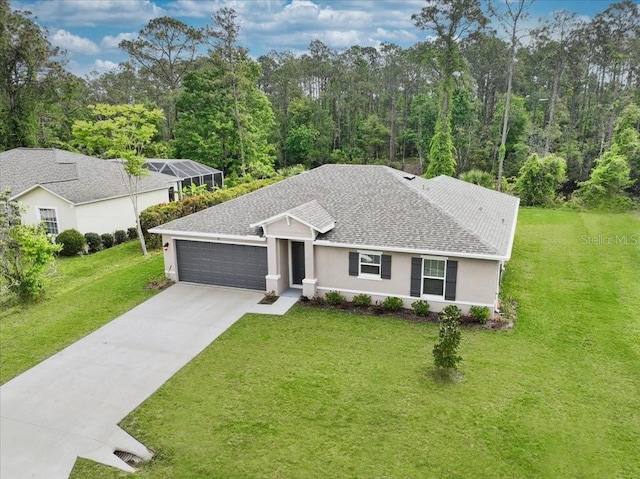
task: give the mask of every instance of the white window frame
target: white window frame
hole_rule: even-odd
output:
[[[57,208],[49,206],[36,206],[36,217],[39,223],[44,223],[47,230],[47,234],[53,235],[54,236],[60,233],[59,217]],[[51,220],[44,220],[41,215],[41,210],[50,210],[54,212],[55,218],[55,229],[58,231],[55,233],[49,233],[47,226],[47,221]]]
[[[421,275],[421,297],[429,298],[434,299],[444,299],[445,294],[446,290],[446,281],[447,267],[448,257],[422,256]],[[442,277],[437,276],[425,275],[425,261],[438,261],[444,263],[444,269]],[[438,295],[430,294],[424,292],[424,280],[427,279],[442,280],[442,294]]]
[[[368,251],[358,251],[359,256],[358,259],[358,278],[364,279],[381,280],[382,260],[382,252]],[[362,265],[369,266],[378,266],[378,274],[370,273],[362,273]],[[362,263],[363,256],[379,256],[379,263]]]

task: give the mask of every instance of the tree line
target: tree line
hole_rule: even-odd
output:
[[[46,31],[26,13],[10,10],[7,0],[0,0],[0,149],[29,146],[87,149],[74,132],[74,123],[92,120],[91,104],[145,105],[150,109],[159,108],[164,116],[156,122],[157,133],[142,153],[148,157],[186,157],[222,169],[231,177],[263,178],[274,174],[275,169],[297,164],[313,167],[327,162],[387,164],[417,173],[458,175],[473,169],[488,173],[502,189],[505,179],[518,177],[527,160],[535,154],[538,160],[552,154],[563,160],[568,191],[589,180],[591,173],[607,154],[624,157],[630,174],[626,190],[639,194],[640,164],[640,14],[638,5],[629,0],[611,4],[589,22],[566,10],[556,11],[532,30],[524,28],[533,0],[489,1],[483,9],[478,0],[450,0],[428,3],[411,18],[428,40],[406,48],[387,42],[376,48],[356,46],[341,50],[331,49],[320,40],[312,41],[306,54],[297,55],[288,51],[273,51],[254,60],[237,42],[241,25],[230,7],[213,12],[210,24],[198,30],[172,17],[153,18],[133,39],[120,42],[129,59],[112,71],[80,78],[65,70],[64,53],[48,44]]]

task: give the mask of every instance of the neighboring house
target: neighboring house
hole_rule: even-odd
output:
[[[511,255],[519,204],[518,198],[445,176],[427,180],[384,166],[325,165],[267,187],[149,230],[163,235],[165,272],[173,280],[219,285],[280,293],[290,288],[299,288],[307,298],[337,290],[350,299],[356,294],[369,294],[375,302],[390,296],[401,297],[408,308],[418,297],[429,301],[433,312],[455,303],[466,312],[472,304],[496,308],[502,268]]]
[[[223,173],[219,170],[188,159],[147,159],[143,166],[153,171],[173,176],[177,178],[178,188],[179,197],[184,187],[188,188],[193,184],[197,186],[206,185],[208,190],[212,191],[216,188],[223,188]]]
[[[11,198],[23,204],[26,209],[22,216],[24,224],[44,223],[49,233],[54,235],[66,229],[74,228],[83,233],[92,232],[100,234],[135,226],[135,217],[127,186],[128,178],[120,161],[110,161],[57,149],[17,148],[0,154],[0,190],[11,190]],[[138,206],[140,211],[150,206],[169,201],[169,190],[176,187],[176,181],[174,177],[152,172],[149,176],[138,181]]]

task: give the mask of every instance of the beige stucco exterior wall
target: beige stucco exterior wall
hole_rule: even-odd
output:
[[[497,298],[498,289],[499,262],[476,259],[458,259],[458,267],[456,296],[467,302],[477,304],[492,304]],[[461,275],[461,267],[463,272]]]
[[[395,296],[401,298],[408,309],[417,298],[410,295],[411,277],[411,259],[422,255],[415,254],[383,252],[392,256],[391,269],[391,279],[367,279],[349,275],[349,253],[356,249],[319,246],[309,240],[305,241],[306,277],[302,284],[307,287],[307,293],[303,288],[303,294],[309,295],[308,290],[320,295],[333,290],[339,291],[350,300],[357,294],[370,294],[373,301],[382,302],[387,296]],[[480,305],[495,308],[498,290],[499,261],[449,257],[458,262],[455,301],[446,301],[442,298],[422,297],[429,302],[432,311],[439,311],[448,305],[457,304],[466,315],[471,305]],[[165,274],[170,278],[178,282],[177,262],[175,241],[181,239],[193,241],[201,241],[269,246],[268,252],[270,265],[275,266],[275,272],[271,266],[267,279],[267,290],[280,294],[290,288],[290,259],[289,240],[270,238],[266,241],[245,240],[239,239],[229,240],[192,236],[186,237],[163,235],[162,243],[170,245],[164,252]],[[314,267],[308,267],[311,261]]]
[[[76,212],[74,205],[43,189],[38,187],[18,199],[18,200],[25,207],[25,211],[22,216],[23,224],[37,224],[40,222],[37,211],[38,208],[51,208],[56,210],[59,232],[72,228],[77,229]]]
[[[162,235],[162,245],[169,244],[168,248],[163,248],[164,268],[165,276],[170,279],[177,282],[178,281],[177,264],[177,256],[175,244],[173,237],[169,235]]]
[[[318,294],[333,290],[341,291],[349,300],[356,294],[364,293],[371,295],[374,301],[381,301],[388,296],[396,296],[403,299],[406,308],[418,298],[410,296],[411,258],[421,256],[402,253],[383,253],[392,255],[391,272],[391,279],[365,279],[349,275],[349,251],[355,251],[347,248],[335,248],[316,245],[314,249]],[[457,304],[466,313],[471,305],[475,304],[495,307],[497,292],[498,270],[498,261],[481,260],[450,257],[458,261],[456,301],[452,302],[425,297],[430,304],[432,311],[438,311],[450,304]]]
[[[135,226],[135,218],[133,206],[129,196],[115,198],[76,206],[77,229],[83,233],[94,232],[99,234],[106,233],[112,233],[117,230],[126,230],[127,228]],[[168,202],[168,189],[142,193],[138,197],[138,209],[139,213],[148,207],[156,204]]]
[[[314,234],[310,227],[292,219],[283,218],[267,225],[265,233],[268,236],[276,236],[280,238],[307,239],[314,239]]]

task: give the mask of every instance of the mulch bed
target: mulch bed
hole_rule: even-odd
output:
[[[265,305],[270,305],[274,303],[278,300],[279,296],[271,294],[266,294],[259,302],[258,304]]]
[[[155,280],[147,284],[144,288],[144,289],[151,290],[156,290],[161,291],[167,288],[173,284],[176,283],[172,280],[167,278],[163,278],[161,279]]]
[[[367,307],[360,307],[348,302],[335,306],[330,305],[303,297],[298,303],[303,306],[333,311],[342,311],[365,315],[380,316],[384,316],[393,319],[399,319],[411,322],[426,323],[431,323],[435,324],[439,323],[438,313],[430,311],[427,316],[421,316],[417,315],[410,309],[402,309],[398,311],[391,312],[386,310],[379,305],[374,305]],[[514,325],[514,320],[494,313],[493,317],[486,323],[483,324],[476,321],[471,317],[463,315],[460,319],[460,325],[465,327],[474,328],[496,330],[505,330],[512,329]]]

